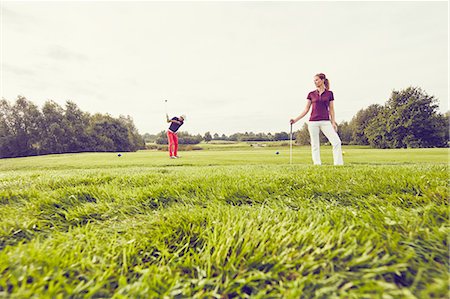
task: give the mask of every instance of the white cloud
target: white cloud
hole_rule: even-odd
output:
[[[61,60],[66,62],[70,61],[83,62],[89,59],[87,55],[77,53],[66,48],[61,46],[54,45],[54,46],[49,47],[47,53],[48,57],[49,57],[56,60]]]
[[[41,2],[3,2],[2,7],[5,17],[2,22],[2,96],[12,100],[20,93],[39,104],[50,98],[62,104],[69,99],[90,112],[132,115],[139,131],[153,133],[166,129],[164,100],[168,98],[170,114],[188,114],[184,129],[194,133],[214,132],[229,134],[237,131],[274,132],[288,129],[288,120],[303,109],[307,93],[314,88],[313,75],[323,71],[330,79],[336,98],[336,113],[338,121],[349,120],[360,109],[374,103],[384,104],[393,89],[399,90],[411,85],[420,87],[440,100],[441,111],[448,111],[448,3],[444,2]]]

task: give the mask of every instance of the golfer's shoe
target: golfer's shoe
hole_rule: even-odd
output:
[[[178,158],[182,158],[179,156],[173,156],[178,159]]]
[[[174,156],[170,156],[170,159],[176,159],[178,157]]]

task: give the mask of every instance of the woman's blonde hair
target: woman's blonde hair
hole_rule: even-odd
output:
[[[325,74],[321,73],[314,75],[318,77],[322,80],[324,80],[324,84],[327,91],[328,90],[330,89],[330,84],[328,79],[327,79]]]

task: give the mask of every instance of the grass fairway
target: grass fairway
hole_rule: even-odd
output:
[[[448,149],[377,150],[358,147],[344,147],[346,166],[332,167],[331,148],[322,146],[323,167],[311,166],[310,147],[294,147],[294,165],[289,165],[289,148],[280,146],[255,147],[234,145],[206,145],[202,151],[181,152],[182,159],[170,160],[165,152],[149,151],[125,153],[119,158],[116,153],[91,153],[56,155],[0,160],[0,297],[29,298],[210,298],[447,298],[449,282],[448,237],[450,232],[448,203],[449,195]]]

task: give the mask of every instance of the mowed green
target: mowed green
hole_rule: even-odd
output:
[[[181,159],[169,160],[166,152],[142,151],[135,153],[89,153],[56,155],[0,160],[0,297],[99,298],[410,298],[447,298],[449,285],[448,236],[450,232],[448,203],[449,195],[448,149],[422,149],[378,150],[360,147],[344,147],[346,166],[332,166],[331,147],[322,147],[323,166],[312,166],[310,147],[294,147],[293,165],[289,165],[289,148],[280,144],[267,146],[250,146],[246,144],[204,145],[204,150],[180,152]]]

